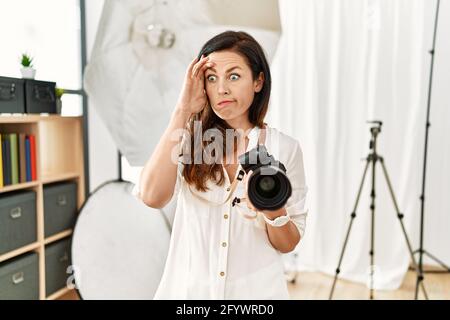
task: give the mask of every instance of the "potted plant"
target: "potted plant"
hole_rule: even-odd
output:
[[[34,79],[35,77],[36,70],[33,67],[33,63],[32,65],[33,59],[29,54],[23,53],[21,57],[21,63],[22,67],[21,69],[22,77],[28,79]]]
[[[64,93],[64,89],[60,88],[55,88],[56,104],[56,112],[57,114],[61,114],[62,110],[62,102],[61,98]]]

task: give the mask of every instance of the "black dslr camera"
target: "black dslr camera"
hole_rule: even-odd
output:
[[[286,168],[282,163],[274,159],[274,157],[268,154],[266,147],[263,145],[259,145],[238,157],[239,162],[246,173],[252,170],[253,172],[247,184],[247,194],[249,199],[256,209],[261,210],[268,210],[273,211],[281,208],[285,205],[292,193],[291,183],[286,175]]]

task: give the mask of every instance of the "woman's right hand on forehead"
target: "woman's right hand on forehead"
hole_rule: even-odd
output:
[[[183,85],[177,103],[177,111],[193,114],[198,113],[206,106],[207,98],[204,83],[204,74],[207,68],[211,67],[215,64],[209,61],[209,58],[202,56],[199,61],[197,57],[190,63],[186,72]]]

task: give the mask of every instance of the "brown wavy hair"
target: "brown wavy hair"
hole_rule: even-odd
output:
[[[215,36],[205,43],[198,54],[198,60],[203,55],[207,56],[215,51],[230,50],[243,56],[252,71],[252,77],[255,81],[261,72],[264,74],[264,81],[262,89],[254,95],[254,99],[249,109],[249,122],[253,125],[263,128],[265,118],[268,108],[271,89],[271,78],[270,69],[263,50],[259,43],[251,36],[247,33],[242,31],[226,31]],[[192,115],[187,125],[187,129],[189,133],[190,141],[185,141],[185,143],[189,143],[194,146],[194,139],[200,139],[202,147],[200,151],[203,155],[204,150],[208,143],[201,138],[206,130],[216,128],[222,134],[223,140],[223,156],[225,156],[225,135],[226,129],[233,129],[226,122],[215,114],[208,101],[207,105],[200,113]],[[210,179],[220,187],[224,184],[225,178],[221,163],[208,164],[203,162],[199,164],[194,163],[195,153],[191,152],[189,163],[184,164],[183,173],[183,177],[188,184],[194,185],[197,190],[204,192],[208,190],[206,183]],[[201,121],[202,128],[201,137],[194,137],[194,121]],[[234,146],[234,152],[237,148],[236,141],[238,137],[234,137],[235,141]]]

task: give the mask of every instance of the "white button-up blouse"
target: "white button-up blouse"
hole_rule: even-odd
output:
[[[238,203],[233,206],[232,201],[235,197],[242,198],[244,194],[244,182],[240,181],[230,199],[222,204],[228,197],[231,184],[227,172],[223,168],[226,181],[223,186],[218,186],[210,180],[206,185],[211,189],[206,192],[199,191],[185,182],[182,176],[183,163],[179,162],[174,195],[177,199],[169,250],[162,278],[153,299],[289,299],[281,253],[272,246],[269,240],[266,225],[261,213],[256,214],[255,220],[245,216],[255,215],[244,202]],[[267,126],[265,144],[268,152],[285,165],[287,174],[292,186],[292,194],[285,207],[287,212],[303,238],[307,213],[305,206],[307,190],[305,179],[302,150],[298,141],[274,128]],[[254,127],[249,133],[248,151],[257,145],[260,128]]]

